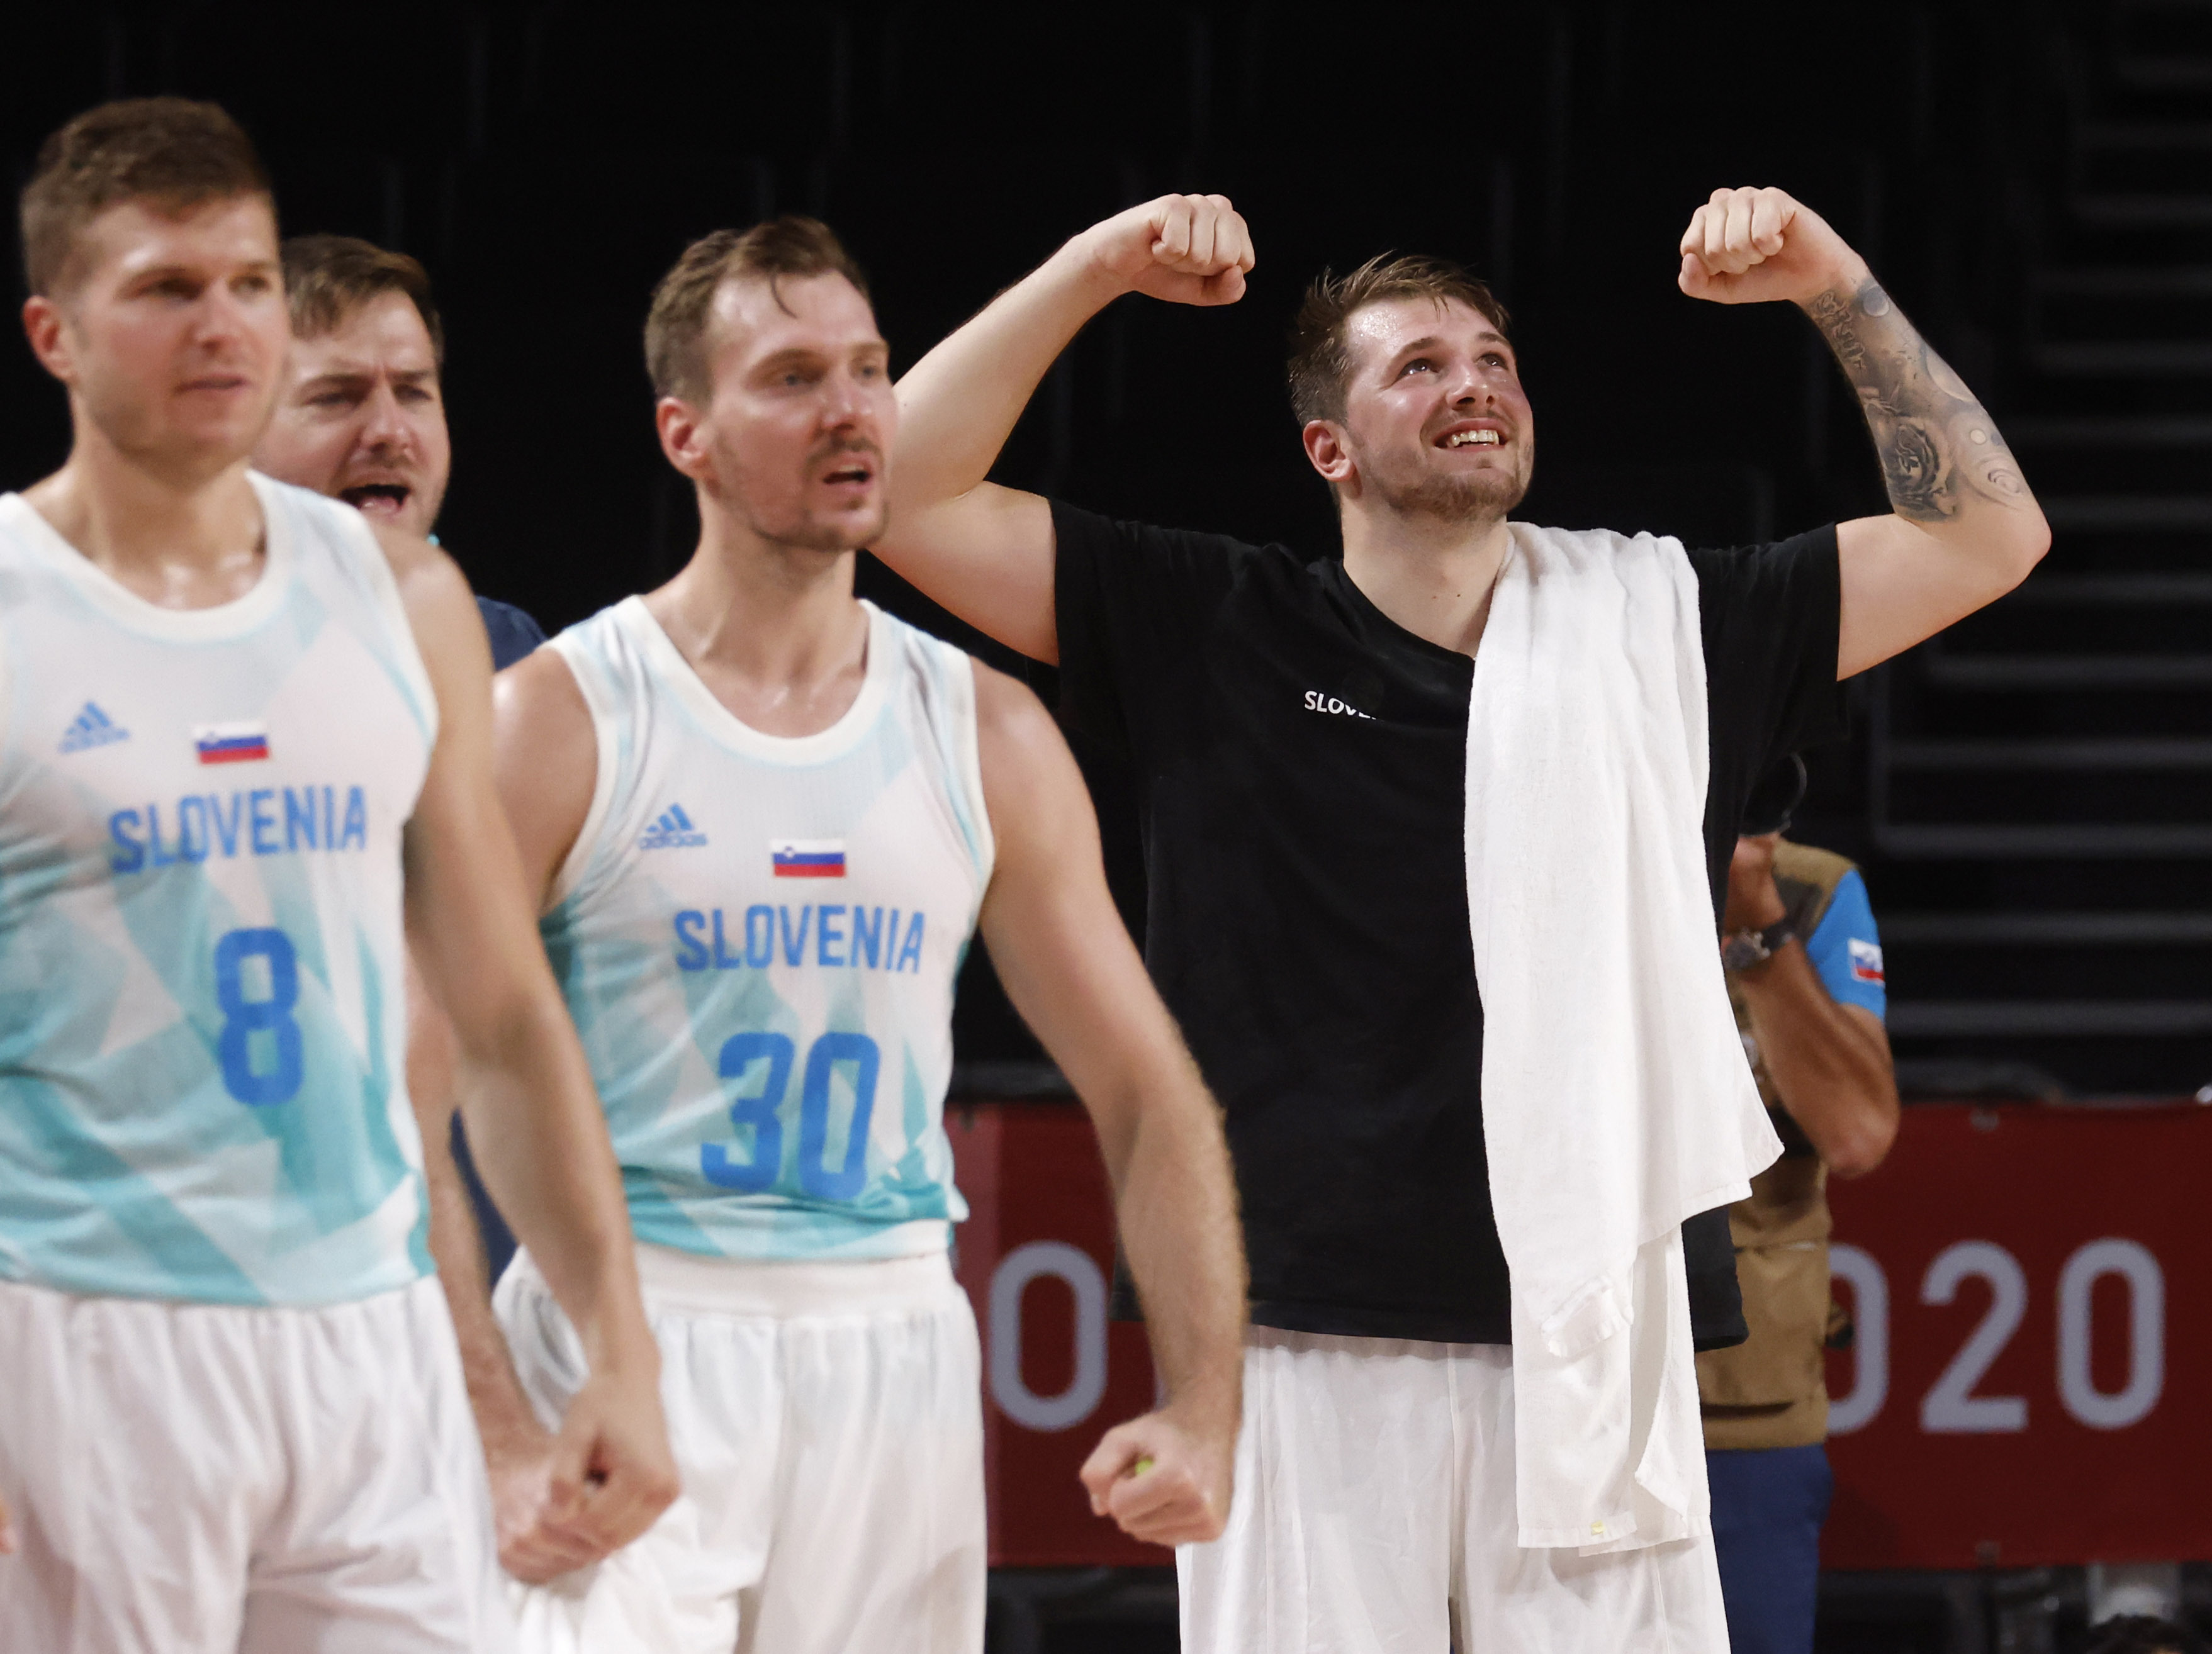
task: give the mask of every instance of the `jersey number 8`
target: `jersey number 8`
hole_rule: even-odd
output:
[[[289,1101],[300,1090],[304,1069],[302,1033],[292,1015],[300,991],[295,950],[281,929],[257,928],[230,930],[219,940],[214,954],[217,1003],[225,1017],[216,1046],[225,1088],[236,1100],[254,1106]],[[262,967],[249,997],[247,962],[258,960]]]
[[[877,1042],[860,1033],[831,1031],[817,1039],[808,1051],[802,1082],[797,1176],[803,1193],[820,1200],[845,1201],[855,1197],[866,1184],[867,1135],[880,1064]],[[749,1031],[729,1038],[720,1049],[718,1067],[723,1079],[741,1081],[758,1063],[767,1065],[757,1090],[737,1097],[729,1112],[735,1125],[751,1130],[751,1151],[746,1161],[734,1160],[720,1144],[705,1144],[701,1150],[702,1173],[710,1184],[743,1192],[761,1192],[775,1184],[781,1170],[783,1129],[780,1112],[794,1063],[795,1047],[787,1035]],[[823,1163],[829,1143],[831,1080],[838,1063],[853,1063],[853,1109],[842,1166]]]

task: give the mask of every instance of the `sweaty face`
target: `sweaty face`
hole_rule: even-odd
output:
[[[175,214],[143,202],[122,203],[102,212],[80,232],[70,286],[52,297],[60,328],[50,365],[70,387],[78,409],[118,450],[156,470],[185,478],[212,475],[246,457],[268,419],[289,335],[271,205],[259,196],[215,201]]]
[[[1376,302],[1352,316],[1347,328],[1352,367],[1344,423],[1347,449],[1358,469],[1362,493],[1396,512],[1458,521],[1496,521],[1523,499],[1533,475],[1533,419],[1511,347],[1487,318],[1463,303],[1414,298]]]
[[[253,452],[256,468],[272,476],[348,501],[369,517],[417,535],[428,535],[436,518],[450,474],[451,453],[434,351],[422,318],[404,292],[380,294],[352,312],[329,334],[293,341],[275,415]]]
[[[887,518],[887,457],[896,418],[886,349],[867,300],[841,275],[781,279],[727,282],[715,296],[708,333],[712,393],[702,425],[713,461],[704,485],[719,502],[768,541],[834,554],[859,548],[882,535]]]

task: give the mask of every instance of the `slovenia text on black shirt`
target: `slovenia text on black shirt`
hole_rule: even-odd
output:
[[[1509,1277],[1492,1212],[1479,1095],[1483,1027],[1468,919],[1462,843],[1471,657],[1416,638],[1376,610],[1334,560],[1303,562],[1285,547],[1121,523],[1056,502],[1056,600],[1063,717],[1128,772],[1148,869],[1147,954],[1152,974],[1224,1111],[1243,1215],[1255,1323],[1292,1330],[1449,1342],[1510,1342]],[[1711,769],[1704,829],[1717,912],[1747,789],[1772,758],[1840,734],[1835,672],[1840,606],[1833,527],[1765,546],[1692,552],[1707,669]],[[1701,1348],[1744,1336],[1726,1216],[1718,1210],[1685,1225],[1694,1332]]]

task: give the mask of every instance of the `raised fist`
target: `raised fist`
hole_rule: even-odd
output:
[[[1197,305],[1231,304],[1243,296],[1246,275],[1255,264],[1251,239],[1244,221],[1224,196],[1166,195],[1097,224],[1079,238],[1093,267],[1111,276],[1122,289],[1173,302]]]
[[[1693,215],[1680,242],[1680,288],[1688,296],[1723,303],[1787,301],[1804,304],[1838,286],[1852,292],[1869,276],[1865,264],[1823,219],[1778,188],[1719,189]]]
[[[1723,930],[1765,930],[1788,914],[1772,871],[1780,834],[1777,833],[1739,837],[1731,861],[1723,925]]]

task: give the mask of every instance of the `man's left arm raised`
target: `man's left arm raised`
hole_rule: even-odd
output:
[[[1092,1117],[1114,1192],[1119,1231],[1139,1291],[1165,1397],[1158,1409],[1109,1430],[1081,1470],[1094,1509],[1140,1539],[1169,1546],[1218,1538],[1228,1517],[1241,1403],[1246,1277],[1233,1181],[1219,1112],[1131,942],[1106,886],[1095,815],[1080,773],[1049,714],[1026,688],[979,664],[975,670],[981,769],[997,851],[980,927],[1008,997],[1063,1071]]]
[[[1805,310],[1831,346],[1859,398],[1882,467],[1893,513],[1838,524],[1842,609],[1837,676],[1849,677],[1900,652],[2014,589],[2049,548],[2051,530],[1995,422],[1968,387],[1909,323],[1860,257],[1817,215],[1778,188],[1720,190],[1694,214],[1680,243],[1680,287],[1689,296],[1724,303],[1792,301]]]

